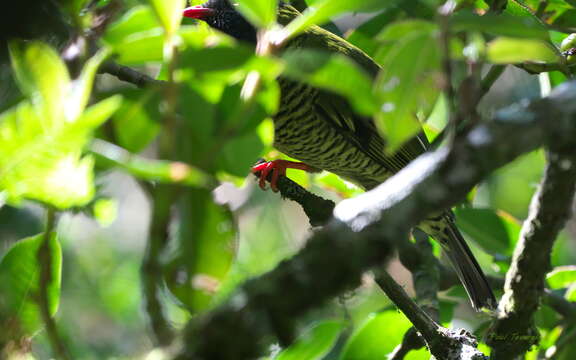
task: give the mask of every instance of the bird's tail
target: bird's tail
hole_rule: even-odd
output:
[[[479,310],[482,308],[495,309],[497,305],[496,299],[481,268],[454,222],[452,213],[446,213],[441,216],[427,221],[424,227],[431,230],[431,234],[435,239],[441,243],[451,262],[471,301],[472,305],[475,310]]]

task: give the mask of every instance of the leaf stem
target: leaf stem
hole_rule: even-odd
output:
[[[39,286],[38,303],[41,315],[46,328],[47,336],[51,346],[52,350],[57,358],[65,360],[71,359],[63,340],[59,335],[54,319],[50,312],[50,303],[48,291],[48,287],[52,279],[52,261],[51,242],[52,234],[54,230],[56,222],[56,211],[50,207],[46,209],[46,225],[42,241],[37,254],[40,271],[39,278]]]

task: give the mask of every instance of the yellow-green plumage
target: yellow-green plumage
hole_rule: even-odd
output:
[[[385,156],[385,141],[377,131],[371,118],[358,115],[343,97],[301,82],[280,77],[278,81],[281,89],[280,108],[274,117],[275,133],[275,147],[286,154],[316,168],[332,172],[355,183],[368,190],[380,184],[425,151],[428,143],[424,136],[420,135],[409,141],[392,156]],[[424,221],[419,227],[440,242],[448,255],[475,308],[494,308],[496,301],[481,269],[456,226],[450,210]],[[312,26],[302,34],[289,41],[284,50],[310,49],[347,56],[360,66],[370,77],[376,77],[381,68],[364,52],[341,38],[317,26]],[[212,18],[203,19],[212,26],[241,40],[255,41],[255,31],[235,10],[226,0],[211,0],[204,5],[216,10]],[[287,5],[280,5],[278,19],[281,24],[286,24],[299,15],[297,10]]]

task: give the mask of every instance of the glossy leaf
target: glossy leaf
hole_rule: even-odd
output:
[[[102,198],[94,201],[93,212],[94,218],[98,222],[100,226],[105,227],[109,226],[116,220],[118,211],[118,203],[115,199],[107,198]]]
[[[120,104],[120,98],[114,97],[92,106],[73,124],[64,123],[55,124],[49,129],[44,124],[44,118],[38,117],[29,103],[23,103],[13,110],[0,115],[0,188],[6,191],[10,202],[17,203],[23,198],[35,199],[62,209],[83,205],[92,199],[94,191],[92,176],[93,160],[89,157],[81,157],[81,150],[89,138],[92,131],[109,117]]]
[[[490,62],[497,64],[510,64],[531,61],[554,62],[558,62],[559,59],[556,53],[549,44],[538,40],[503,38],[498,38],[487,44],[487,57]]]
[[[527,212],[533,195],[542,177],[544,171],[545,159],[544,152],[540,150],[525,155],[495,172],[488,181],[486,185],[489,190],[490,202],[491,207],[497,209],[501,209],[511,214],[516,218],[522,219],[527,217]]]
[[[63,62],[48,45],[38,42],[25,43],[13,42],[10,49],[13,65],[18,76],[20,85],[31,101],[25,101],[0,115],[0,188],[6,191],[9,203],[17,203],[23,198],[35,199],[62,209],[85,204],[92,198],[94,190],[92,182],[92,159],[88,157],[81,158],[81,151],[95,129],[111,115],[120,104],[120,98],[114,97],[101,102],[84,111],[92,86],[93,79],[97,68],[106,54],[100,53],[88,61],[77,80],[71,81]]]
[[[266,28],[271,26],[276,21],[277,5],[278,0],[242,0],[238,2],[238,10],[253,24],[260,28]]]
[[[35,107],[40,110],[45,122],[46,126],[52,126],[53,122],[61,120],[64,116],[64,104],[69,91],[70,79],[68,72],[64,63],[59,57],[55,50],[46,44],[39,42],[34,42],[27,44],[22,41],[13,41],[10,45],[10,52],[13,68],[20,88],[26,96],[30,98]]]
[[[18,241],[12,246],[0,261],[0,320],[2,328],[11,336],[17,339],[23,336],[31,336],[39,330],[43,325],[41,314],[38,306],[39,284],[39,278],[40,270],[38,260],[38,250],[44,240],[44,233]],[[62,260],[61,247],[54,233],[50,237],[50,246],[51,270],[50,281],[47,285],[49,310],[52,316],[56,313],[59,303]]]
[[[316,1],[312,7],[307,8],[302,15],[295,19],[283,29],[277,33],[277,41],[285,41],[285,39],[291,38],[301,33],[314,24],[321,24],[338,15],[347,12],[376,10],[387,6],[379,0],[323,0]]]
[[[234,138],[225,144],[218,160],[221,169],[232,175],[238,176],[243,178],[250,174],[250,169],[258,159],[263,149],[263,145],[260,139],[256,133],[249,133],[243,136]]]
[[[206,187],[209,181],[209,177],[203,172],[196,168],[181,162],[175,162],[164,160],[156,160],[148,159],[133,154],[120,147],[102,140],[95,139],[91,147],[91,152],[94,156],[98,164],[108,167],[115,166],[140,179],[149,180],[162,183],[176,183],[199,187]]]
[[[287,77],[295,80],[307,82],[313,86],[325,89],[346,97],[358,112],[368,115],[374,113],[377,108],[377,103],[372,91],[372,83],[368,75],[351,60],[347,57],[343,55],[332,55],[328,53],[308,50],[297,50],[284,53],[283,58],[286,63],[284,74]]]
[[[183,52],[178,63],[182,68],[191,69],[200,73],[236,69],[246,64],[253,56],[253,50],[243,47],[217,46],[213,46],[209,48],[189,48]]]
[[[114,46],[126,41],[130,37],[138,33],[148,31],[159,27],[160,25],[157,18],[151,8],[147,6],[139,5],[132,8],[116,21],[109,26],[104,33],[103,40],[109,45]]]
[[[565,288],[576,284],[576,266],[562,266],[560,267],[556,267],[552,272],[548,273],[546,278],[548,284],[551,289],[556,289]]]
[[[387,141],[387,151],[391,152],[422,129],[415,114],[422,112],[426,118],[434,107],[438,95],[438,91],[436,78],[439,65],[439,52],[434,33],[423,29],[413,32],[397,43],[387,54],[381,63],[383,70],[376,81],[375,87],[381,103],[380,110],[376,115],[376,124],[379,131]]]
[[[316,182],[323,187],[331,191],[338,193],[341,197],[346,198],[361,194],[363,190],[355,185],[344,180],[336,175],[328,172],[324,172],[314,177],[315,181]]]
[[[450,20],[452,30],[457,31],[479,31],[494,35],[501,36],[547,40],[549,36],[546,27],[534,17],[522,17],[504,13],[499,15],[491,14],[486,14],[482,16],[466,11],[462,11],[453,15]]]
[[[211,191],[200,189],[187,189],[180,198],[179,202],[181,218],[179,229],[179,250],[175,259],[168,265],[167,283],[172,293],[194,313],[204,310],[211,306],[214,296],[218,292],[221,283],[228,272],[235,254],[236,242],[236,227],[231,213],[226,206],[215,203]]]
[[[65,115],[68,120],[77,119],[82,113],[88,104],[92,90],[95,76],[99,67],[108,55],[108,50],[101,50],[86,62],[79,76],[70,83],[67,96],[65,99],[64,108]]]
[[[404,315],[398,311],[394,310],[387,310],[379,313],[370,315],[351,337],[345,346],[341,355],[340,360],[369,360],[383,358],[402,342],[403,335],[412,325]],[[405,359],[428,359],[430,355],[427,350],[420,350],[416,352],[410,352],[410,356]]]
[[[121,92],[124,100],[121,106],[113,116],[113,123],[118,144],[123,147],[132,152],[138,152],[142,150],[147,146],[155,139],[160,129],[159,121],[162,118],[160,112],[160,105],[161,95],[159,89],[150,89],[146,90],[134,89],[130,89]]]
[[[159,27],[145,32],[140,32],[126,38],[125,40],[118,44],[114,45],[113,50],[118,56],[117,61],[122,64],[131,65],[141,65],[152,62],[161,62],[163,59],[163,49],[164,39],[162,31]]]
[[[338,338],[339,333],[342,331],[344,325],[342,321],[331,320],[333,321],[323,321],[313,326],[307,330],[297,339],[295,343],[279,353],[273,360],[321,360],[327,354],[334,345]]]
[[[168,35],[174,34],[177,30],[179,25],[182,18],[182,10],[184,9],[186,2],[185,0],[150,0],[151,5],[154,11],[165,31]]]
[[[576,302],[576,281],[569,285],[569,286],[564,296],[565,299],[571,302]]]
[[[374,55],[374,54],[378,47],[378,43],[374,39],[375,35],[382,31],[383,28],[396,18],[401,10],[398,6],[391,6],[382,12],[358,27],[358,28],[352,30],[350,34],[347,36],[346,40],[362,49],[364,51],[369,55]]]
[[[507,255],[512,255],[513,246],[518,238],[521,229],[521,225],[509,215],[504,214],[488,208],[458,208],[455,212],[458,226],[465,234],[469,236],[480,245],[489,253],[499,253]]]

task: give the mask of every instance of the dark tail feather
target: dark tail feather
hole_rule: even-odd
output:
[[[475,310],[479,310],[482,308],[495,309],[497,305],[496,299],[481,268],[475,258],[460,232],[457,228],[450,215],[445,215],[444,217],[448,226],[444,229],[443,234],[445,234],[443,241],[445,250],[454,268],[468,295]]]

